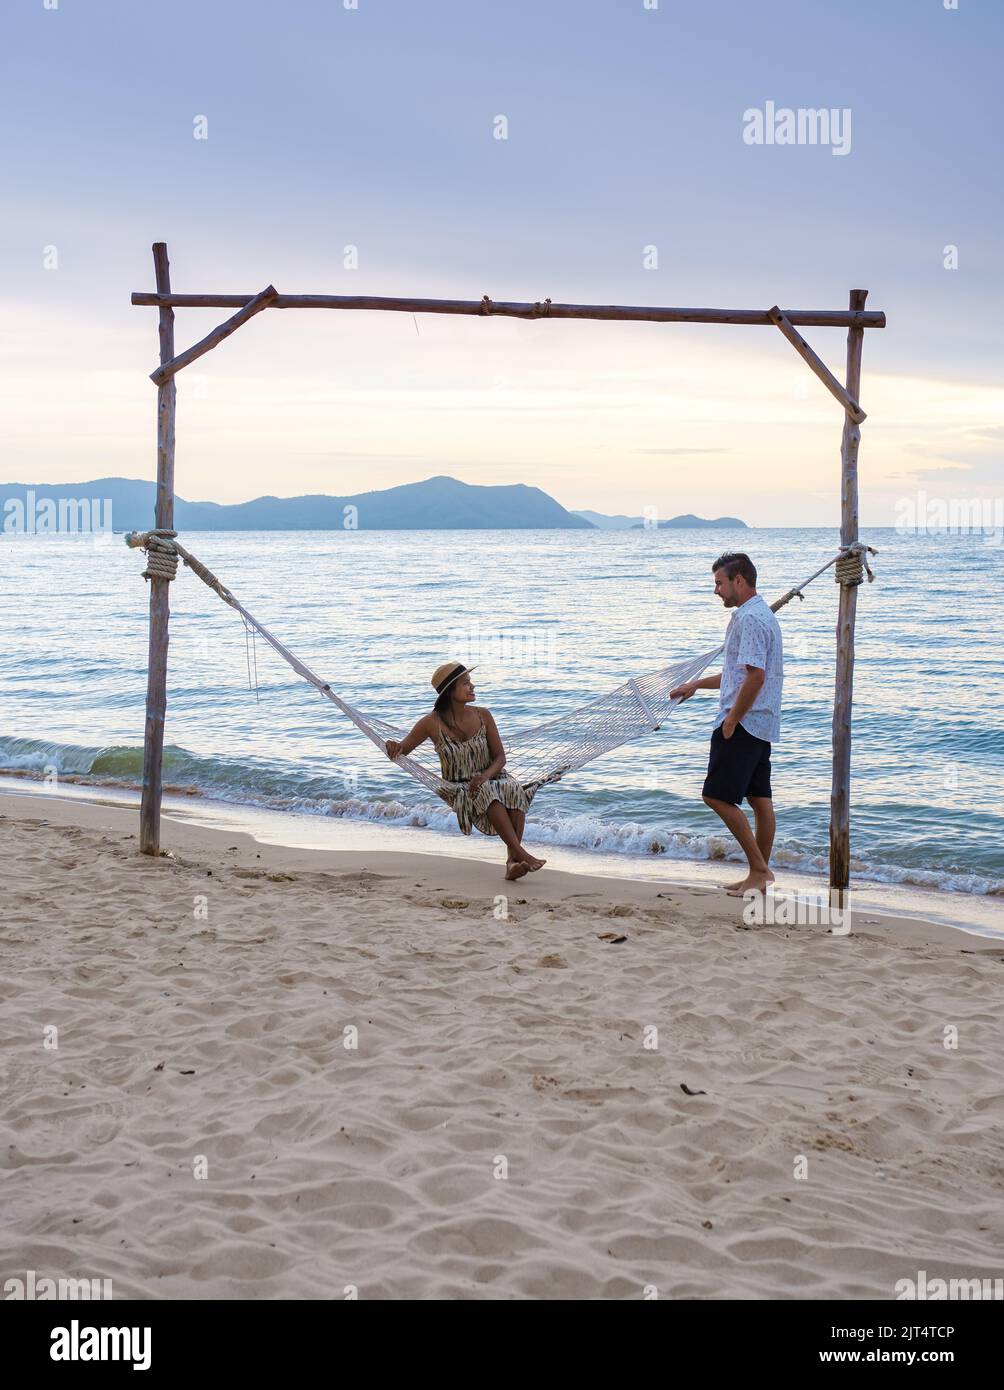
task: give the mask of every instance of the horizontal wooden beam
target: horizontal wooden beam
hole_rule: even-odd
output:
[[[851,396],[844,386],[830,371],[802,336],[795,330],[789,318],[776,305],[767,311],[772,321],[831,393],[844,407],[855,423],[859,424],[867,418],[857,401]]]
[[[172,377],[180,370],[211,350],[257,313],[271,305],[279,295],[274,286],[269,285],[257,295],[245,302],[239,312],[215,328],[201,340],[159,367],[149,376],[159,386]]]
[[[452,300],[369,296],[297,295],[278,294],[267,307],[281,309],[303,308],[312,309],[376,310],[501,317],[711,323],[763,326],[774,325],[767,311],[699,308],[671,308],[632,306],[510,302],[483,300]],[[199,294],[132,292],[131,303],[138,306],[188,308],[238,308],[247,304],[250,295]],[[878,311],[834,311],[785,309],[789,323],[807,326],[873,328],[886,327],[885,313]]]

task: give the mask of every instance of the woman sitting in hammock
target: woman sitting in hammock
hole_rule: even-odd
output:
[[[436,669],[431,682],[437,695],[433,711],[419,719],[403,742],[387,741],[386,754],[392,759],[408,754],[429,738],[438,752],[444,781],[468,783],[464,788],[443,790],[438,794],[455,810],[462,833],[470,834],[473,825],[486,835],[498,835],[508,847],[505,879],[514,880],[542,867],[546,861],[531,855],[521,844],[527,810],[539,783],[522,784],[505,771],[506,755],[492,714],[472,704],[475,694],[467,666],[449,661]]]

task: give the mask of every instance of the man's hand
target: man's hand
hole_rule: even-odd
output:
[[[730,711],[726,716],[722,724],[723,737],[730,740],[733,735],[738,721],[735,719]]]
[[[385,745],[386,753],[389,759],[393,760],[398,756],[401,746],[399,742],[388,740]]]
[[[693,696],[699,687],[697,681],[691,681],[674,688],[670,692],[670,699],[679,698],[681,702],[685,701]]]

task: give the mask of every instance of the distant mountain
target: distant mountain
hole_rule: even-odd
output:
[[[715,519],[704,519],[691,514],[685,514],[658,523],[659,529],[676,528],[729,528],[748,529],[746,523],[734,517],[722,517]],[[644,518],[621,515],[607,515],[589,510],[578,510],[573,513],[600,529],[643,529],[646,523]]]
[[[737,518],[731,517],[721,517],[714,519],[704,519],[691,514],[685,514],[668,520],[658,522],[658,529],[714,528],[731,529],[748,529],[745,522]],[[643,520],[634,525],[632,529],[642,529],[645,524]]]
[[[469,485],[444,475],[419,482],[350,496],[311,495],[288,498],[268,496],[233,505],[175,499],[175,524],[178,530],[371,530],[534,529],[593,529],[589,520],[568,511],[541,489],[521,484],[496,486]],[[78,505],[86,502],[96,523],[83,529],[145,530],[154,526],[155,482],[111,477],[82,482],[55,484],[0,483],[0,531],[26,529],[30,531],[82,529],[68,520],[89,510]],[[62,510],[67,523],[45,522],[46,516],[58,516]]]
[[[621,515],[607,515],[590,510],[584,509],[574,511],[573,514],[586,520],[599,529],[629,529],[642,519],[640,518]]]

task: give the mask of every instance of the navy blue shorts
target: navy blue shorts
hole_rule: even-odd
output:
[[[744,798],[771,798],[771,743],[749,734],[741,724],[737,724],[731,738],[725,739],[721,724],[714,729],[711,739],[708,769],[702,795],[738,806]]]

